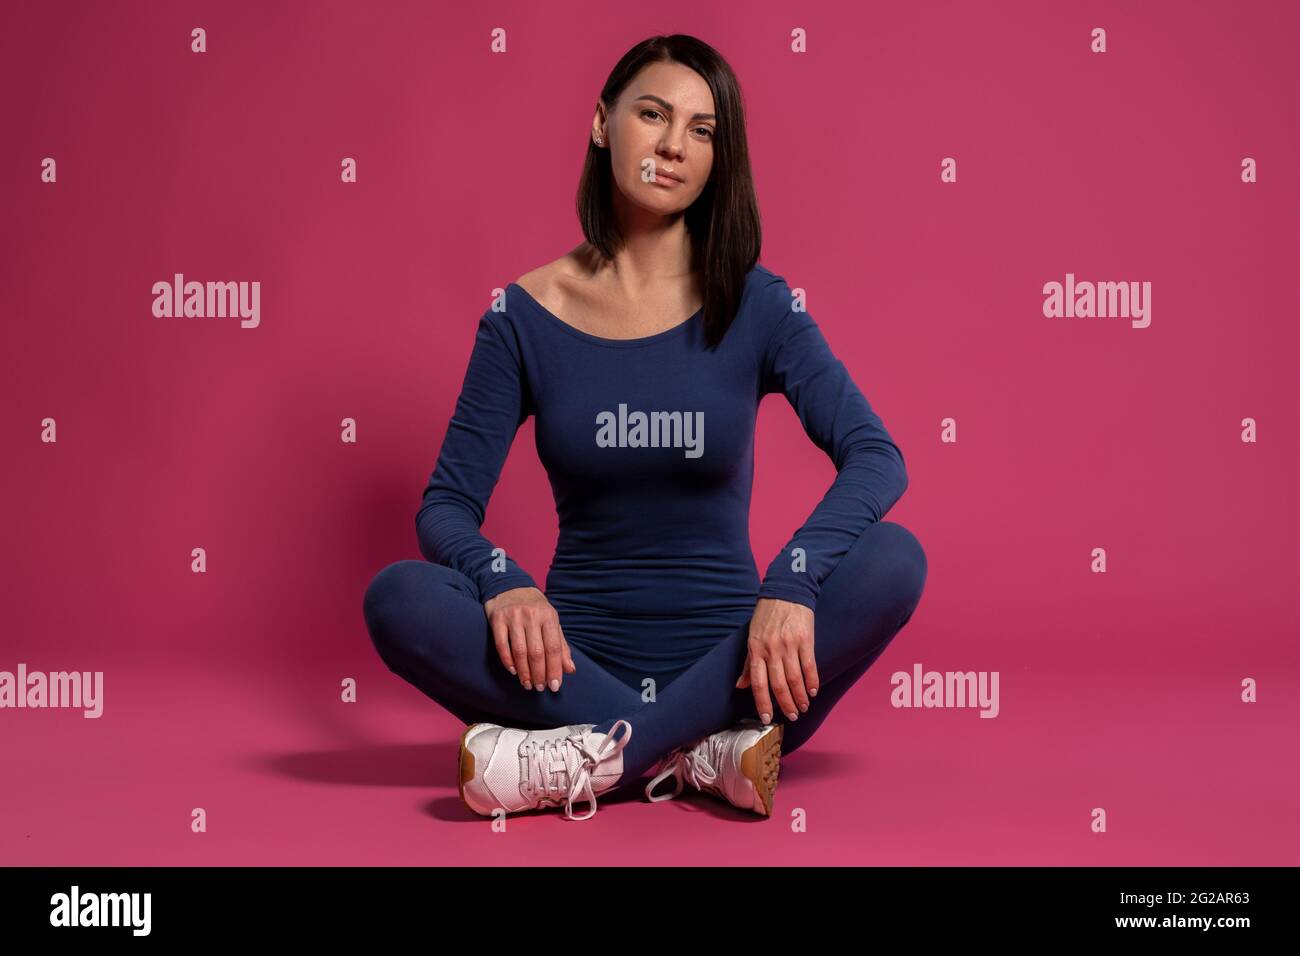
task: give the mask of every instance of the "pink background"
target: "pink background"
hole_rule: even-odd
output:
[[[1296,468],[1296,436],[1297,8],[1291,3],[690,3],[675,16],[607,3],[85,3],[6,4],[0,49],[5,88],[3,252],[6,536],[0,670],[104,670],[104,717],[66,710],[0,710],[0,862],[8,864],[355,863],[1296,864],[1297,858]],[[361,596],[381,566],[418,555],[413,520],[491,292],[581,241],[572,203],[596,93],[619,55],[654,32],[692,32],[727,56],[743,85],[765,240],[761,262],[808,292],[809,309],[905,452],[912,484],[889,518],[912,528],[928,551],[929,582],[915,617],[807,747],[784,762],[775,818],[764,822],[703,795],[659,805],[621,794],[580,825],[549,812],[511,818],[504,836],[460,805],[453,770],[459,722],[382,666],[363,627]],[[752,533],[762,568],[823,495],[834,471],[778,395],[761,410]],[[554,510],[528,422],[519,433],[483,529],[542,576],[555,544]],[[195,280],[262,281],[262,323],[153,318],[151,284],[178,271]],[[889,675],[919,662],[927,669],[999,671],[1001,712],[892,709]],[[1083,281],[1151,281],[1153,320],[1044,318],[1041,286],[1070,272]],[[342,157],[358,159],[359,183],[339,182]],[[488,52],[493,27],[508,30],[508,54]],[[189,52],[193,26],[208,29],[208,53]],[[788,50],[794,26],[808,29],[808,54]],[[58,184],[39,182],[43,157],[58,160]],[[341,418],[358,420],[358,444],[340,442]],[[1092,548],[1107,548],[1109,572],[1089,572]],[[1239,181],[1244,156],[1258,160],[1259,183]],[[58,444],[39,441],[44,416],[58,420]],[[1095,26],[1107,28],[1109,53],[1089,52]],[[958,183],[939,182],[939,163],[956,157]],[[1258,444],[1239,441],[1243,417],[1258,421]],[[1258,703],[1239,701],[1242,678],[1258,680]],[[190,572],[193,547],[207,548],[208,573]],[[358,703],[338,700],[343,678],[358,680]],[[1108,832],[1090,832],[1091,808],[1107,809]],[[943,418],[958,420],[958,443],[940,443]],[[208,832],[190,832],[191,808],[206,808]],[[791,833],[788,814],[806,810],[808,832]]]

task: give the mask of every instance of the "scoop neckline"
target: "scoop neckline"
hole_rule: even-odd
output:
[[[686,319],[674,326],[652,335],[633,338],[606,338],[586,332],[562,320],[539,302],[525,289],[516,282],[511,281],[507,288],[513,287],[527,304],[545,319],[572,335],[589,343],[616,348],[637,347],[651,344],[677,336],[685,332],[702,314],[703,306]]]

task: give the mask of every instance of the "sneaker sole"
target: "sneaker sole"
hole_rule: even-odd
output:
[[[778,780],[784,725],[776,723],[774,731],[765,734],[741,755],[741,771],[753,784],[758,804],[751,809],[765,817],[771,817],[774,794]]]
[[[460,797],[466,808],[476,815],[481,816],[488,816],[472,806],[465,797],[464,787],[466,782],[473,779],[475,772],[475,762],[473,753],[467,748],[467,741],[470,735],[480,724],[471,724],[466,728],[460,740],[458,763],[458,790]]]

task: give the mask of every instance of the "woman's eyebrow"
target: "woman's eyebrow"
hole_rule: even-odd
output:
[[[636,98],[637,100],[648,99],[660,104],[666,110],[671,113],[674,108],[670,103],[660,97],[650,94],[644,94]],[[696,112],[691,118],[692,120],[707,119],[716,119],[716,115],[712,113],[704,113]]]

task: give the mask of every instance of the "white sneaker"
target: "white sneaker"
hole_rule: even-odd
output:
[[[756,719],[746,719],[727,729],[716,732],[692,744],[675,749],[660,764],[660,771],[646,787],[646,797],[655,802],[674,798],[683,790],[683,778],[700,790],[721,797],[736,806],[769,817],[779,772],[780,751],[784,725],[775,723],[765,725]],[[675,776],[675,788],[671,793],[654,796],[651,791],[668,776]]]
[[[499,808],[507,813],[564,805],[566,819],[586,820],[596,813],[596,796],[618,782],[623,770],[622,750],[630,738],[632,728],[627,720],[618,720],[607,734],[593,732],[594,724],[578,724],[533,731],[505,727],[492,723],[471,723],[462,736],[459,753],[459,787],[462,800],[473,812],[489,817]],[[586,797],[590,811],[576,818],[573,814],[573,803]],[[616,739],[618,726],[626,727],[626,732]]]

